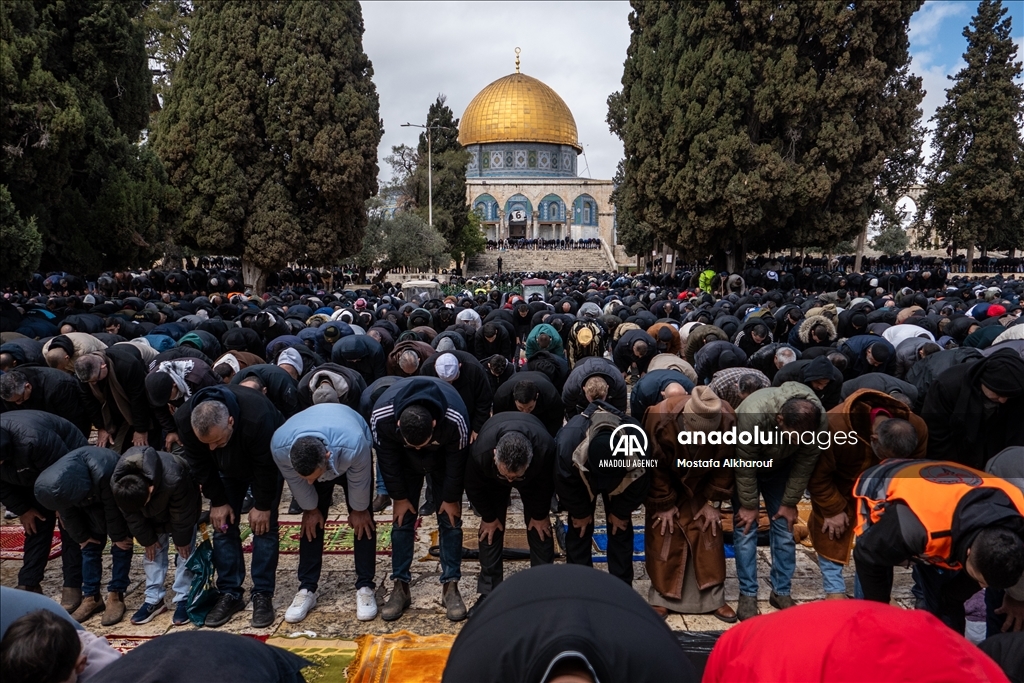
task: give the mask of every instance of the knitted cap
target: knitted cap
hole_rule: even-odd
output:
[[[683,423],[688,431],[711,431],[717,429],[721,423],[722,401],[708,386],[696,386],[692,392],[689,399],[683,407]]]

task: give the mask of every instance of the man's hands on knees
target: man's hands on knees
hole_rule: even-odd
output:
[[[367,510],[357,511],[354,510],[349,512],[348,523],[353,529],[355,534],[356,539],[372,538],[375,527],[374,520],[368,508]]]
[[[498,531],[502,532],[504,531],[504,527],[500,519],[496,519],[491,522],[482,522],[479,531],[479,540],[488,544],[492,544],[494,541],[494,533]]]

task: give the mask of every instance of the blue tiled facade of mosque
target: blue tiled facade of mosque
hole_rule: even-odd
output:
[[[473,144],[466,147],[470,155],[470,160],[467,166],[467,178],[575,178],[577,171],[577,151],[570,146],[540,143],[492,143],[488,144]]]

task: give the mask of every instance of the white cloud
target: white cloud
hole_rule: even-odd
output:
[[[925,3],[923,7],[912,16],[910,24],[910,36],[913,43],[918,46],[925,46],[934,44],[939,40],[942,26],[947,18],[961,16],[970,17],[972,10],[976,9],[977,3],[946,0],[940,2],[933,0]]]
[[[379,151],[382,180],[391,176],[383,160],[395,144],[417,144],[419,129],[400,127],[404,123],[423,123],[429,106],[441,92],[458,118],[472,98],[489,83],[514,71],[515,47],[522,47],[522,71],[551,86],[565,101],[574,115],[587,158],[579,157],[581,176],[589,163],[591,177],[610,179],[622,154],[622,145],[605,124],[607,96],[620,88],[623,63],[630,36],[627,18],[630,10],[627,2],[576,3],[558,2],[477,3],[473,2],[362,2],[365,26],[364,49],[372,61],[385,132]]]

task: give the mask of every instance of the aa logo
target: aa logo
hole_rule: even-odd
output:
[[[612,457],[635,458],[644,458],[648,445],[648,438],[645,432],[637,425],[625,423],[612,430],[610,441],[612,448]]]

